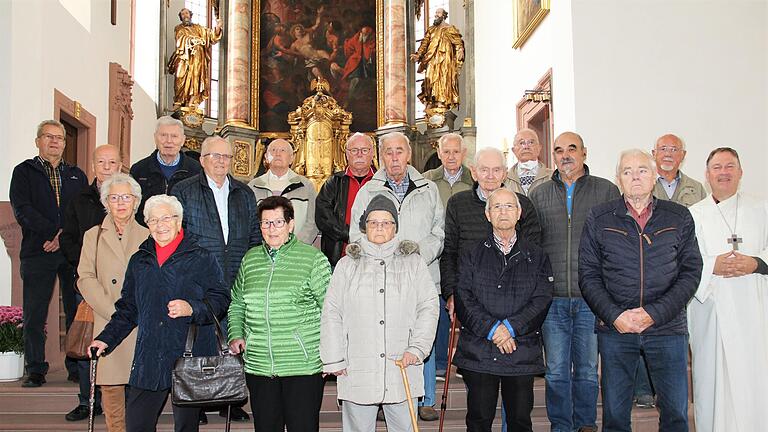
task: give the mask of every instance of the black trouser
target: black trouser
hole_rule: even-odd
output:
[[[246,381],[249,392],[255,430],[261,432],[283,432],[287,426],[287,432],[315,432],[319,430],[319,413],[322,401],[324,382],[320,373],[312,375],[273,378],[246,374]]]
[[[23,314],[24,324],[23,329],[25,362],[27,373],[36,373],[46,375],[49,366],[45,358],[45,325],[56,279],[58,275],[66,320],[66,328],[68,329],[74,318],[77,306],[75,299],[74,285],[75,277],[73,268],[66,260],[61,251],[30,257],[22,258],[20,267],[23,284]],[[66,365],[70,372],[76,372],[76,363]],[[48,330],[52,332],[58,327],[52,323],[53,327]]]
[[[166,403],[170,389],[154,391],[129,387],[126,393],[126,432],[155,432],[159,417]],[[190,408],[173,405],[174,427],[175,432],[199,432],[199,416],[200,408]]]
[[[495,415],[499,389],[501,384],[502,401],[506,414],[507,427],[509,432],[528,432],[532,431],[531,413],[534,399],[533,392],[534,375],[516,376],[501,376],[469,371],[463,368],[461,372],[467,388],[467,414],[466,418],[467,432],[490,431]]]

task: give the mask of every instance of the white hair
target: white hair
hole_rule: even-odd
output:
[[[507,166],[507,162],[506,158],[504,154],[500,149],[493,147],[484,147],[476,151],[474,162],[474,166],[476,167],[479,160],[482,155],[487,154],[493,154],[499,157],[502,162],[502,164],[506,171]]]
[[[448,133],[440,137],[438,141],[438,150],[442,151],[444,143],[450,140],[454,140],[459,142],[461,151],[466,148],[463,138],[460,134],[454,133]]]
[[[179,120],[169,116],[162,116],[156,120],[155,133],[157,133],[160,127],[165,126],[177,126],[181,131],[184,136],[184,127],[183,123]]]
[[[133,213],[135,216],[142,198],[141,187],[130,175],[118,172],[111,175],[110,177],[103,181],[100,187],[100,200],[106,211],[108,212],[108,197],[111,187],[117,185],[128,184],[131,190],[131,194],[135,197],[134,204]]]
[[[623,160],[627,157],[637,156],[644,157],[648,161],[650,170],[654,173],[656,172],[656,165],[654,157],[646,151],[640,149],[631,149],[625,150],[621,152],[616,166],[616,178],[619,179],[621,174],[622,168],[622,164]]]
[[[379,137],[379,154],[383,153],[383,148],[387,141],[395,139],[399,139],[403,140],[410,151],[412,151],[409,138],[404,134],[400,132],[391,132],[386,134]]]
[[[222,137],[217,135],[213,135],[206,138],[202,143],[200,152],[202,156],[208,153],[208,150],[211,144],[215,143],[220,141],[226,143],[228,147],[230,153],[232,153],[232,146],[230,142]]]
[[[153,209],[161,205],[166,205],[170,207],[175,216],[179,216],[179,219],[183,219],[183,206],[176,197],[162,194],[151,197],[147,199],[143,212],[145,223],[148,220]]]
[[[365,137],[367,144],[368,142],[373,150],[375,143],[374,139],[370,136],[366,134],[358,132],[355,132],[355,133],[349,136],[345,143],[345,148],[344,146],[345,150],[351,142],[356,139],[360,137]]]
[[[513,197],[518,208],[519,210],[520,208],[520,203],[519,198],[515,192],[502,186],[496,189],[490,193],[486,199],[485,207],[485,211],[489,211],[490,209],[490,205],[491,199],[497,192],[502,191],[506,191],[512,194]]]

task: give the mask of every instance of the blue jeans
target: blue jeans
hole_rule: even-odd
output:
[[[645,359],[641,356],[639,360],[634,382],[634,397],[636,398],[649,395],[652,396],[654,395],[649,376],[648,370]]]
[[[424,406],[431,407],[435,405],[436,376],[434,344],[433,343],[432,351],[428,357],[424,361],[423,373],[424,381],[424,389],[425,393],[424,396],[417,406],[421,407]]]
[[[542,328],[546,359],[546,402],[547,412],[552,432],[570,432],[585,426],[596,427],[598,386],[597,364],[598,360],[597,339],[595,332],[595,316],[582,298],[554,297]]]
[[[688,335],[650,336],[609,332],[598,335],[600,353],[602,360],[603,432],[631,432],[631,413],[633,401],[633,387],[639,359],[644,354],[650,375],[658,397],[657,405],[660,413],[659,432],[688,432],[688,386],[687,375]]]
[[[434,351],[436,366],[436,371],[444,371],[447,369],[447,365],[449,342],[451,322],[446,309],[445,310],[446,303],[444,299],[440,296],[440,308],[438,325]]]

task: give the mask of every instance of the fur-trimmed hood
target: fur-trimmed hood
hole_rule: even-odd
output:
[[[419,254],[419,244],[410,240],[404,240],[397,242],[395,239],[382,245],[376,245],[370,242],[366,239],[362,239],[356,242],[350,243],[346,248],[346,255],[356,260],[365,254],[381,258],[394,254],[399,255]]]

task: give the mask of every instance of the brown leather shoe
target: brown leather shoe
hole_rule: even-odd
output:
[[[420,419],[424,421],[434,421],[439,420],[439,414],[433,407],[429,406],[422,406],[418,408],[418,414]]]

